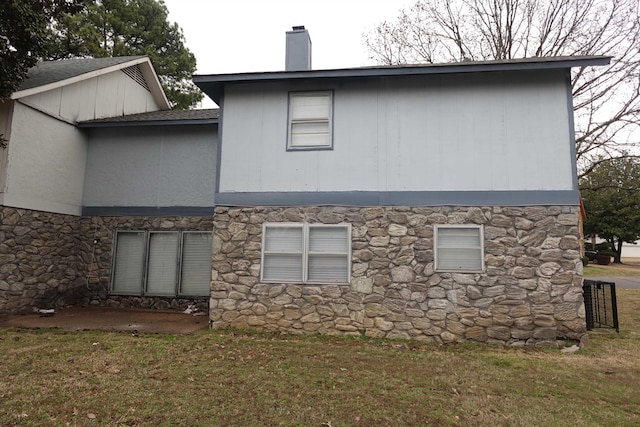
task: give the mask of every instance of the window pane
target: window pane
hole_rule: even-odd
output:
[[[438,252],[438,269],[455,270],[466,270],[477,271],[482,269],[481,257],[481,253],[480,249],[442,248]]]
[[[269,254],[264,254],[263,276],[263,280],[272,281],[291,281],[302,282],[302,255],[291,255]]]
[[[437,243],[436,254],[437,264],[436,269],[441,270],[468,271],[478,271],[482,270],[482,251],[481,232],[480,228],[452,227],[437,227]]]
[[[291,97],[291,119],[295,120],[322,119],[327,119],[330,115],[330,95],[326,94],[312,95],[297,95],[293,94]]]
[[[292,123],[292,127],[291,131],[293,136],[302,135],[314,135],[312,134],[328,135],[329,127],[328,121],[323,122],[308,122]]]
[[[291,147],[330,147],[330,138],[328,132],[323,134],[303,134],[291,135]]]
[[[459,247],[480,248],[480,230],[477,228],[438,228],[438,247]]]
[[[312,282],[333,283],[347,283],[350,275],[347,255],[309,255],[308,270],[308,281]]]
[[[181,294],[197,296],[204,296],[210,294],[211,274],[212,233],[183,233],[183,240],[181,274]]]
[[[113,285],[113,293],[120,294],[133,294],[137,295],[141,294],[144,266],[145,232],[118,232],[116,238],[116,248]]]
[[[337,253],[348,253],[349,244],[348,227],[315,227],[311,226],[309,230],[309,251],[312,252]]]
[[[290,253],[302,253],[303,247],[303,232],[302,227],[265,227],[265,252]]]
[[[169,233],[151,233],[149,239],[149,248],[147,284],[147,293],[161,295],[174,295],[176,287],[177,269],[178,239],[178,233],[173,232]]]

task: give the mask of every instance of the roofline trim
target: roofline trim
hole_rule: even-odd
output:
[[[161,110],[167,110],[171,109],[171,105],[160,82],[156,72],[149,58],[145,57],[146,61],[140,63],[141,67],[141,71],[147,82],[153,82],[154,84],[150,85],[150,91],[158,103]]]
[[[193,75],[193,83],[204,82],[237,82],[257,80],[307,79],[320,78],[359,77],[377,77],[430,74],[461,73],[476,72],[523,70],[530,69],[569,68],[581,66],[608,65],[612,56],[581,56],[579,57],[545,57],[527,58],[520,60],[492,61],[476,61],[449,63],[369,67],[313,70],[257,72],[201,75]]]
[[[218,118],[210,118],[208,119],[191,119],[181,120],[177,119],[171,120],[158,120],[136,121],[122,121],[80,122],[76,124],[80,128],[110,128],[125,127],[148,126],[163,126],[186,125],[195,125],[218,124]]]
[[[261,72],[207,75],[193,75],[193,82],[215,101],[219,100],[224,85],[231,83],[254,83],[275,81],[350,78],[412,76],[423,75],[471,73],[476,72],[517,71],[548,69],[555,69],[603,65],[608,65],[613,57],[609,56],[577,56],[575,57],[540,57],[501,61],[482,61],[416,65],[334,69],[320,70]]]

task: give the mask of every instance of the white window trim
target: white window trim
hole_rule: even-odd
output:
[[[288,283],[318,285],[321,284],[350,284],[351,278],[351,263],[352,241],[352,235],[351,224],[347,223],[333,224],[284,223],[263,223],[262,232],[261,266],[260,277],[261,282],[268,283]],[[333,255],[346,256],[347,260],[347,274],[346,281],[334,282],[325,282],[308,280],[308,265],[309,255],[314,253],[309,251],[309,230],[313,228],[322,228],[320,227],[345,228],[348,239],[348,247],[346,253],[321,253],[324,255]],[[269,252],[265,251],[266,245],[266,228],[289,228],[293,227],[303,229],[302,255],[302,281],[290,280],[270,280],[264,278],[264,262],[265,254],[274,253],[282,253],[280,252]]]
[[[111,264],[109,293],[112,295],[125,296],[173,297],[182,297],[186,298],[195,297],[206,297],[209,295],[195,295],[181,292],[182,286],[181,280],[182,276],[183,252],[184,236],[187,234],[213,234],[209,231],[197,230],[148,230],[128,229],[126,230],[115,230],[114,235]],[[178,247],[176,259],[176,275],[174,292],[170,294],[164,293],[147,292],[148,282],[148,274],[150,250],[150,236],[155,233],[174,233],[178,235]],[[143,269],[142,280],[139,292],[135,293],[119,292],[114,290],[115,275],[118,241],[118,235],[126,233],[144,233],[144,239]],[[212,278],[209,277],[209,283]]]
[[[333,150],[333,124],[334,96],[333,91],[329,90],[330,91],[311,91],[289,92],[288,101],[287,130],[287,151],[308,151],[329,150]],[[329,96],[329,116],[326,120],[319,118],[293,121],[292,116],[292,97],[303,97],[306,96],[310,97],[315,96]],[[296,146],[292,144],[292,126],[296,123],[323,123],[326,121],[328,124],[328,144],[311,146]]]
[[[437,272],[469,273],[481,273],[485,271],[484,250],[484,231],[482,225],[470,224],[438,224],[434,226],[434,270]],[[479,246],[481,266],[480,270],[468,269],[444,269],[439,267],[438,252],[439,247],[438,244],[438,229],[449,229],[454,228],[479,229],[480,246]]]

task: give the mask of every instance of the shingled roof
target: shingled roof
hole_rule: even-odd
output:
[[[141,58],[143,56],[125,56],[123,57],[93,58],[69,59],[42,62],[35,66],[29,69],[27,78],[23,82],[18,90],[21,91],[57,82],[109,67],[121,64]]]
[[[170,105],[149,58],[145,56],[124,56],[125,57],[90,58],[68,59],[42,62],[29,70],[27,78],[23,82],[18,90],[11,95],[11,99],[19,99],[65,86],[120,70],[124,70],[135,66],[142,75],[144,82],[137,81],[151,93],[160,109],[165,110],[169,109]]]
[[[86,121],[78,123],[78,127],[88,128],[107,127],[149,126],[159,125],[207,124],[218,123],[219,113],[219,109],[201,109],[199,110],[172,110],[158,111],[127,115]]]

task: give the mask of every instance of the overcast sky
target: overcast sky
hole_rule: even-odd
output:
[[[285,33],[293,26],[303,25],[309,30],[312,43],[312,64],[314,69],[343,68],[372,65],[362,41],[362,34],[371,29],[379,22],[385,20],[394,20],[401,8],[410,6],[416,0],[164,0],[169,12],[169,21],[177,23],[183,29],[187,47],[195,54],[197,61],[197,74],[214,74],[244,72],[277,71],[284,69],[285,55]],[[210,101],[202,105],[208,108],[214,106]]]

